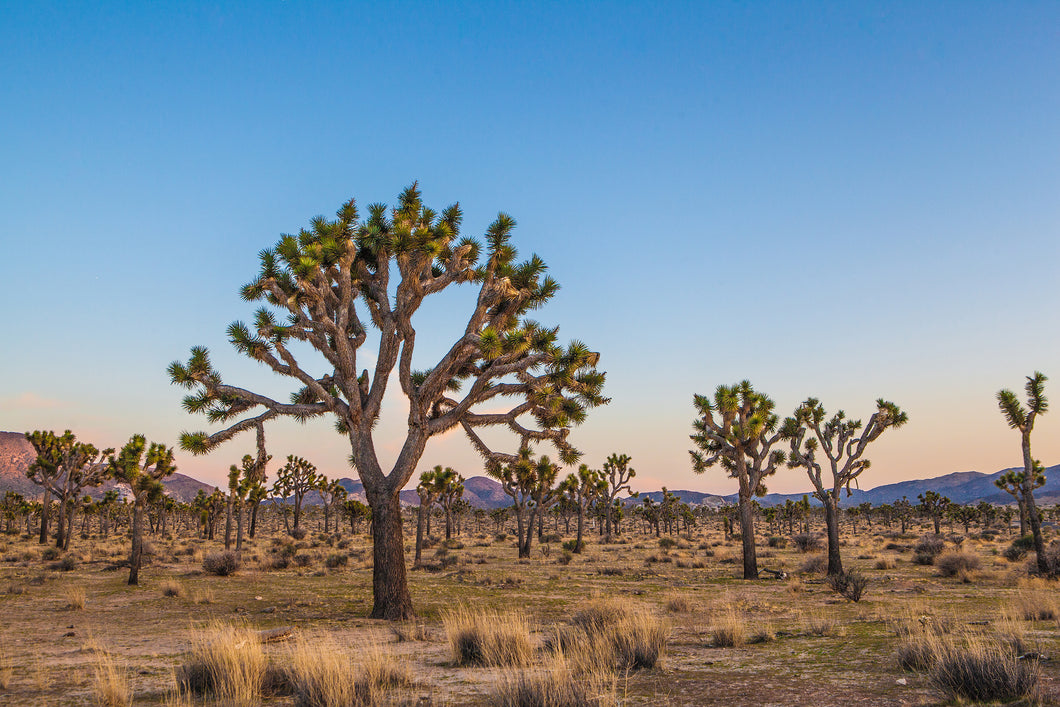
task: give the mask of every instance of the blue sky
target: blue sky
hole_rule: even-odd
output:
[[[687,461],[693,394],[748,377],[786,412],[807,396],[866,418],[881,395],[908,410],[911,424],[878,441],[864,486],[969,469],[989,471],[1020,463],[1018,441],[997,412],[994,393],[1040,368],[1060,385],[1057,278],[1060,259],[1060,6],[1050,3],[289,3],[5,3],[0,11],[0,155],[1,276],[11,294],[0,384],[0,430],[70,429],[100,445],[117,445],[136,431],[168,443],[204,422],[183,414],[164,367],[196,344],[208,344],[225,379],[280,392],[282,383],[232,353],[223,333],[229,321],[251,317],[237,290],[255,274],[256,252],[352,196],[361,204],[392,201],[404,186],[419,179],[428,205],[462,203],[467,234],[480,234],[499,210],[517,218],[515,244],[544,258],[564,289],[538,317],[600,351],[612,402],[573,434],[593,467],[615,450],[631,454],[643,486],[732,491],[721,471],[695,477]],[[321,425],[282,425],[269,437],[273,455],[303,454],[332,476],[346,474],[344,440]],[[446,345],[467,294],[435,305],[421,324],[423,356]],[[180,470],[217,483],[253,441],[235,440],[204,459],[180,455]],[[478,459],[458,437],[429,445],[422,467],[446,463],[468,476],[479,473]],[[1034,451],[1049,465],[1060,460],[1060,412],[1040,421]],[[400,410],[380,427],[383,449],[400,443]],[[800,474],[783,470],[771,490],[806,489]]]

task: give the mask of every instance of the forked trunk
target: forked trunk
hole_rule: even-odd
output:
[[[373,537],[373,583],[374,603],[371,618],[401,621],[414,618],[413,606],[407,582],[402,529],[402,520],[399,491],[390,494],[368,495],[373,513],[372,531]]]

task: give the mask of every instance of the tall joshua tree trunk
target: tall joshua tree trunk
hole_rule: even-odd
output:
[[[821,499],[824,507],[828,545],[828,564],[827,575],[832,576],[839,575],[843,573],[839,542],[839,525],[837,501],[829,494],[825,494],[825,498]]]
[[[744,482],[747,473],[746,468],[740,471],[739,506],[739,515],[741,530],[741,539],[743,559],[743,579],[758,579],[758,574],[755,539],[753,508],[751,503],[754,489]],[[738,469],[741,464],[742,459],[738,463]]]
[[[413,615],[412,599],[408,589],[404,553],[400,500],[398,494],[384,494],[380,496],[369,496],[373,513],[372,533],[373,537],[373,581],[374,603],[371,617],[392,620],[403,620]]]

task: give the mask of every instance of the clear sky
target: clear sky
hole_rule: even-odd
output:
[[[225,380],[282,394],[281,381],[233,353],[224,334],[228,322],[252,317],[237,289],[255,275],[258,251],[347,200],[393,203],[401,188],[418,179],[427,204],[439,209],[458,200],[465,210],[465,233],[479,236],[499,210],[516,217],[515,245],[543,257],[564,288],[536,317],[601,352],[611,402],[571,435],[593,467],[614,451],[631,454],[640,487],[735,491],[720,471],[694,476],[688,460],[693,394],[748,378],[786,414],[808,395],[867,420],[880,396],[908,411],[910,423],[876,442],[862,487],[965,470],[990,472],[1020,463],[1018,434],[1005,427],[993,394],[1042,369],[1057,409],[1039,421],[1034,453],[1048,465],[1060,462],[1060,3],[734,3],[338,3],[289,1],[244,3],[15,3],[0,4],[0,280],[7,290],[7,322],[0,344],[0,430],[69,429],[100,446],[119,445],[136,431],[172,445],[181,430],[205,428],[205,420],[186,415],[164,369],[193,345],[208,345]],[[275,458],[301,453],[331,476],[348,475],[346,439],[320,423],[279,425],[268,437]],[[467,302],[465,293],[424,312],[420,365],[448,343]],[[239,437],[205,458],[178,455],[179,470],[215,484],[254,443]],[[469,476],[482,472],[478,457],[453,434],[430,444],[421,465],[446,464]],[[379,429],[384,457],[399,447],[402,414],[396,400]],[[781,471],[769,490],[802,491],[808,484],[797,472]]]

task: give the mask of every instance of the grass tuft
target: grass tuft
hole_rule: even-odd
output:
[[[498,666],[525,666],[529,664],[533,655],[533,647],[530,640],[530,625],[526,615],[519,613],[501,613],[493,611],[472,610],[464,605],[456,609],[443,613],[442,621],[450,646],[453,661],[459,665]]]

